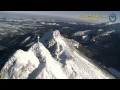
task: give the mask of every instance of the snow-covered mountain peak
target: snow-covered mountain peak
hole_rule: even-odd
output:
[[[52,32],[54,38],[61,36],[60,32],[57,30]]]
[[[39,43],[36,43],[28,50],[34,53],[37,58],[38,58],[40,62],[46,62],[44,61],[48,58],[49,59],[51,57],[50,52],[46,49],[42,43],[38,42]],[[46,56],[47,53],[47,58]]]
[[[66,44],[63,37],[61,35],[59,31],[57,29],[56,31],[50,32],[44,35],[40,40],[41,44],[42,42],[44,46],[48,48],[52,47],[52,46],[56,45],[60,44],[58,45],[66,46]]]
[[[0,78],[9,79],[37,79],[37,78],[40,79],[40,78],[42,79],[49,78],[50,79],[55,78],[53,79],[58,78],[65,78],[63,79],[67,78],[65,74],[63,72],[61,68],[61,67],[60,63],[55,60],[50,53],[44,46],[43,44],[39,42],[40,43],[35,43],[28,51],[18,50],[12,55],[14,56],[10,56],[12,57],[8,59],[8,62],[6,62],[0,73]]]
[[[17,79],[21,78],[22,79],[75,79],[80,78],[78,79],[83,79],[88,78],[86,79],[99,78],[97,79],[102,78],[106,79],[110,78],[114,78],[114,77],[108,74],[106,74],[106,72],[101,70],[101,68],[99,68],[95,65],[92,63],[91,63],[84,57],[79,53],[77,51],[70,42],[69,40],[60,35],[59,31],[54,31],[48,33],[40,39],[40,42],[34,44],[28,51],[18,50],[8,59],[8,62],[6,62],[0,73],[0,78],[4,78]]]

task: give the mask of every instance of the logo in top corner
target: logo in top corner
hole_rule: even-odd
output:
[[[112,13],[113,14],[110,14],[109,18],[110,22],[115,22],[117,17],[116,18],[116,14]]]

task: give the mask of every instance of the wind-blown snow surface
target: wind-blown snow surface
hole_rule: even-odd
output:
[[[77,51],[69,42],[70,41],[66,39],[60,35],[59,31],[53,31],[55,32],[50,32],[41,38],[39,43],[34,44],[27,52],[20,50],[16,51],[16,52],[6,63],[2,69],[0,75],[1,78],[7,78],[14,79],[12,78],[20,79],[18,78],[35,79],[78,79],[105,79],[114,78],[114,77],[106,73],[102,70],[102,71],[96,66],[91,63],[81,56]]]

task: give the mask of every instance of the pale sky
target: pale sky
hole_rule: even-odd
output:
[[[58,16],[67,17],[80,19],[79,16],[81,14],[93,14],[91,15],[100,14],[107,14],[108,16],[112,13],[116,14],[117,18],[116,22],[120,22],[120,11],[5,11],[7,12],[18,13],[27,14],[40,15],[47,15]],[[101,19],[98,21],[102,22],[107,21],[110,19],[108,18],[106,19]]]

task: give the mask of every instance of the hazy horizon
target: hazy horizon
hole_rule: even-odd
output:
[[[37,15],[46,15],[55,16],[64,17],[71,18],[75,19],[82,20],[79,16],[80,15],[82,14],[89,15],[103,14],[108,15],[108,16],[112,13],[116,14],[117,18],[116,22],[114,23],[120,23],[119,19],[120,21],[120,13],[119,15],[120,11],[3,11],[1,12],[13,13],[22,14]],[[99,19],[98,23],[99,22],[109,22],[109,18],[103,18]],[[84,20],[86,19],[83,19],[83,21]]]

